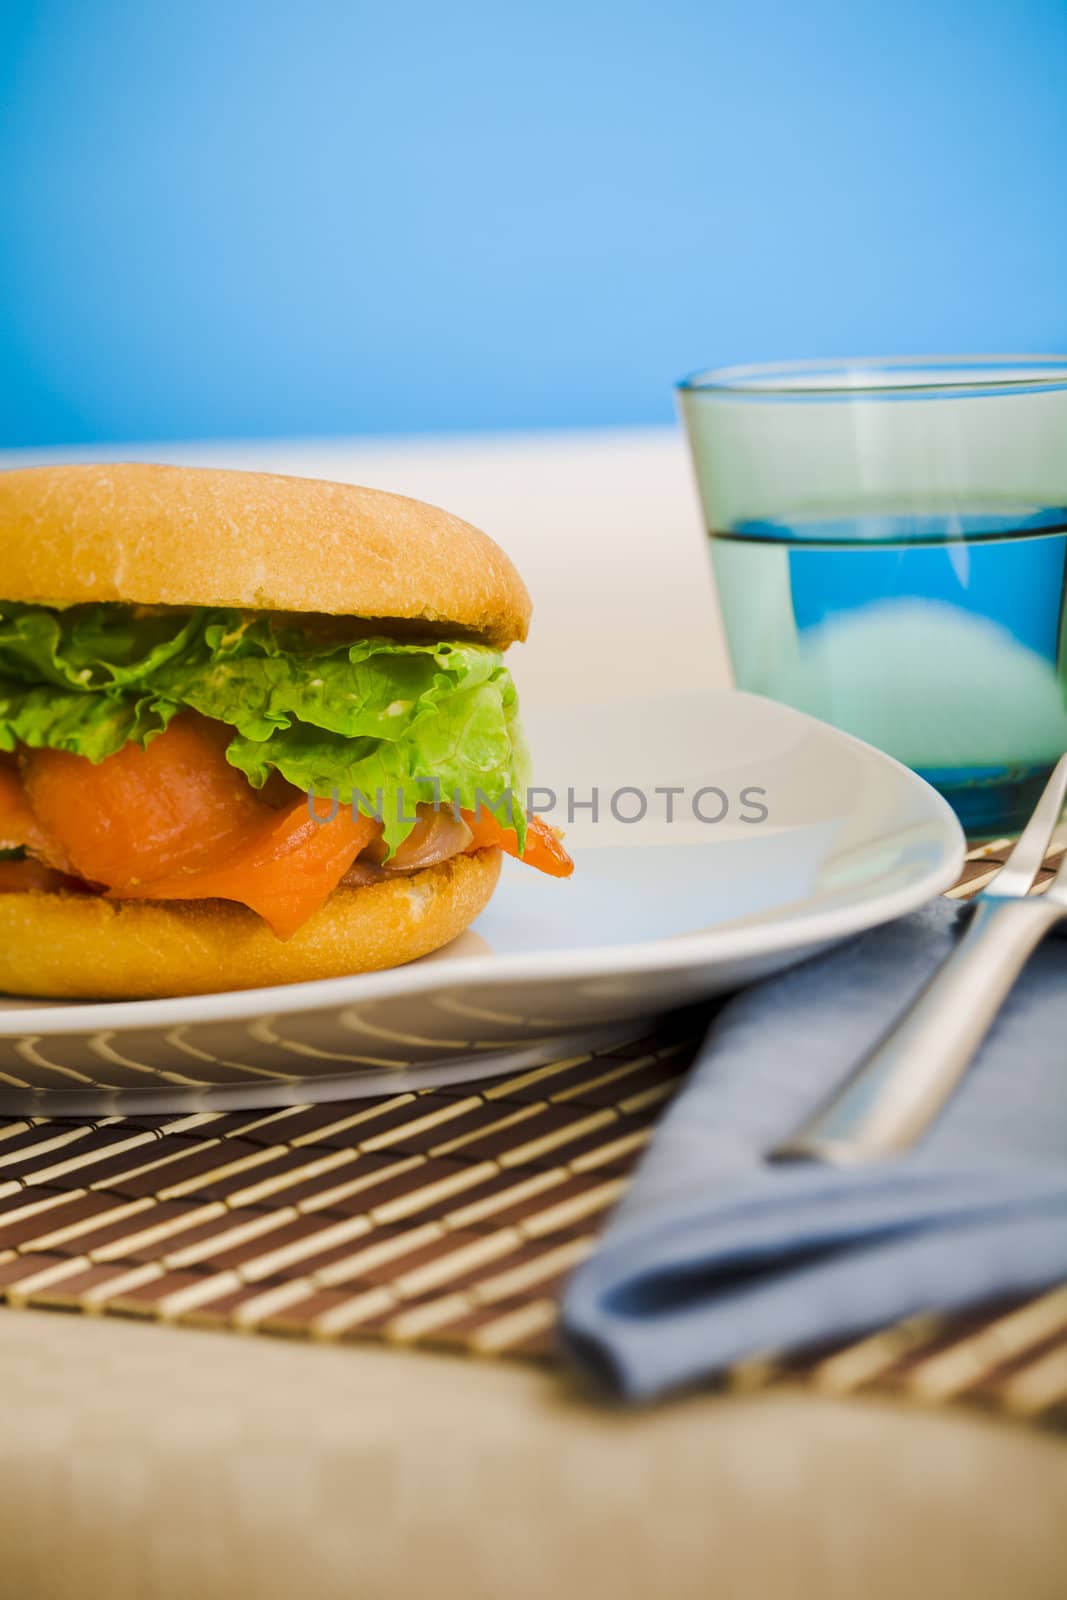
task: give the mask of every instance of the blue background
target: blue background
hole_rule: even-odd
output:
[[[606,424],[669,419],[672,379],[702,363],[792,356],[976,349],[1062,349],[1067,343],[1067,7],[1062,0],[962,0],[792,4],[747,0],[511,4],[237,0],[0,0],[0,444],[195,437],[410,432]]]

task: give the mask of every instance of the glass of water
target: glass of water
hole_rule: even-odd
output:
[[[1025,819],[1053,763],[1067,748],[1067,357],[883,358],[739,367],[696,373],[679,388],[709,534],[715,577],[737,686],[800,708],[879,747],[921,773],[945,795],[974,839],[1010,833]]]

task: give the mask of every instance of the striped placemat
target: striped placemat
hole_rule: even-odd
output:
[[[666,1029],[627,1044],[470,1085],[271,1111],[0,1121],[0,1294],[11,1304],[331,1340],[369,1338],[480,1354],[552,1359],[559,1292],[570,1271],[594,1246],[606,1214],[618,1199],[659,1115],[701,1043],[707,1012],[676,1016]],[[918,1317],[839,1346],[745,1363],[722,1380],[735,1390],[796,1383],[834,1394],[883,1391],[929,1402],[968,1400],[1042,1422],[1067,1424],[1067,1284],[1034,1298],[981,1307],[964,1317]],[[1003,858],[1004,841],[972,852],[957,894],[973,893]]]
[[[691,1020],[620,1050],[567,1059],[478,1084],[268,1111],[113,1117],[93,1121],[27,1120],[0,1124],[0,1290],[12,1304],[59,1307],[329,1338],[361,1335],[411,1343],[428,1339],[482,1351],[548,1352],[561,1282],[594,1243],[603,1214],[615,1203],[662,1107],[699,1045],[702,1029]]]

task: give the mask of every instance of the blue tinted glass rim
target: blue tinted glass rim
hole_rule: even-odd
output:
[[[900,357],[862,357],[747,364],[697,370],[676,385],[681,394],[742,401],[787,401],[854,400],[887,401],[903,399],[1001,395],[1067,390],[1067,355],[936,355]]]

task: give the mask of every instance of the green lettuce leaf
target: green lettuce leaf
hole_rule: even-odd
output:
[[[142,745],[163,730],[180,707],[150,695],[89,693],[46,686],[33,687],[0,680],[0,750],[13,751],[18,743],[34,748],[51,748],[85,756],[98,763],[132,740]]]
[[[421,799],[473,809],[485,803],[524,840],[528,762],[512,679],[496,650],[463,641],[401,641],[378,637],[346,638],[336,623],[308,632],[234,611],[204,608],[190,613],[145,614],[121,605],[80,606],[62,610],[0,602],[0,750],[25,745],[63,749],[100,761],[133,739],[143,746],[181,709],[191,708],[236,730],[226,757],[259,788],[274,771],[313,795],[381,815],[390,851],[411,831],[414,805]]]
[[[233,725],[248,739],[264,739],[296,720],[352,738],[382,738],[393,741],[407,736],[419,721],[434,714],[440,701],[455,692],[508,675],[497,652],[481,645],[456,643],[404,643],[380,638],[313,646],[290,629],[277,635],[257,624],[236,646],[217,645],[206,662],[186,659],[163,664],[146,678],[157,692]],[[208,627],[208,642],[216,631]]]
[[[53,684],[82,691],[143,686],[149,673],[196,644],[203,631],[204,612],[144,615],[124,605],[86,605],[55,612],[49,608],[4,602],[0,604],[0,675],[36,684]]]
[[[385,841],[392,851],[411,831],[414,807],[419,801],[474,810],[488,806],[505,826],[515,825],[521,847],[525,837],[524,801],[528,780],[528,756],[518,723],[515,690],[507,674],[445,695],[421,718],[410,737],[398,739],[349,738],[299,722],[260,741],[237,736],[228,747],[227,759],[245,773],[255,787],[263,786],[273,769],[300,789],[381,818]]]

